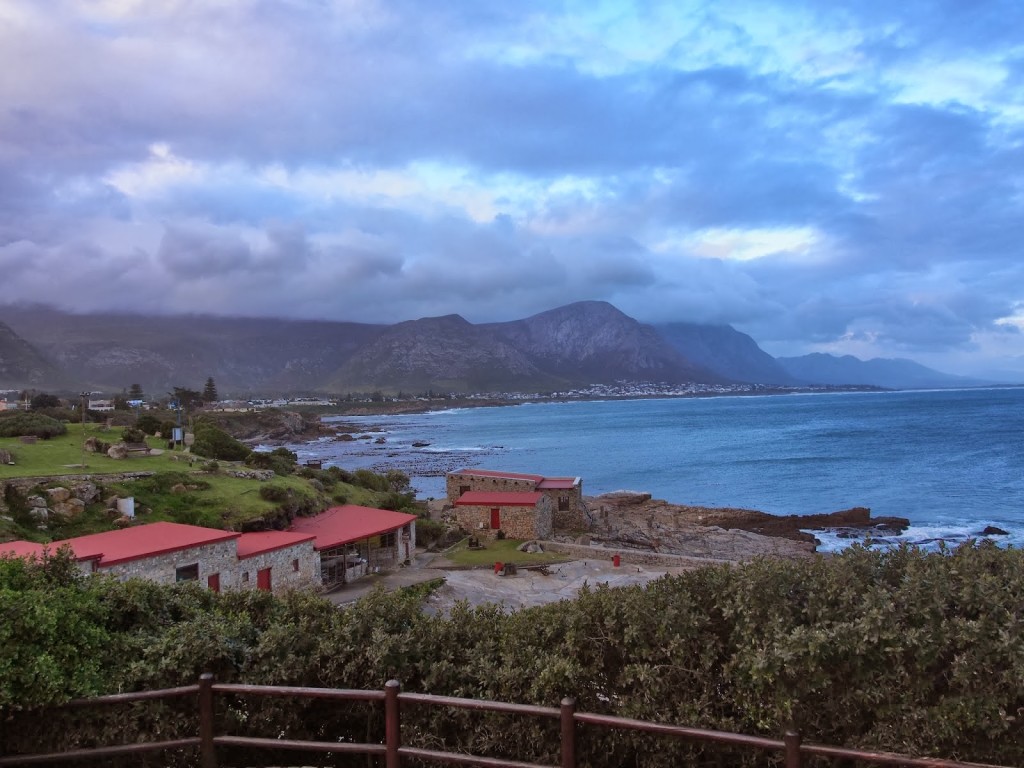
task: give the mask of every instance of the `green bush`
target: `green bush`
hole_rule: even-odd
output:
[[[192,453],[211,459],[227,461],[243,461],[252,453],[251,449],[222,430],[210,423],[202,421],[196,424],[194,432],[194,442],[191,449]]]
[[[292,495],[291,491],[287,488],[273,485],[265,485],[260,487],[259,492],[260,497],[265,500],[277,503],[283,503],[291,499]]]
[[[161,421],[155,415],[148,413],[144,413],[138,417],[135,423],[136,429],[140,430],[146,434],[152,436],[161,431],[163,438],[170,438],[170,432],[164,433],[162,430]]]
[[[578,710],[778,738],[792,722],[807,741],[1003,765],[1024,765],[1024,553],[985,544],[934,555],[907,548],[884,553],[855,548],[836,557],[797,562],[761,560],[742,566],[710,566],[659,580],[646,587],[587,589],[575,600],[510,613],[493,606],[456,605],[449,616],[428,615],[412,595],[373,593],[353,610],[340,611],[309,593],[295,593],[279,599],[252,591],[214,595],[195,586],[165,587],[78,579],[0,563],[0,640],[14,658],[0,656],[0,694],[28,708],[84,694],[192,684],[201,671],[213,671],[221,682],[379,689],[393,676],[409,691],[554,706],[565,696],[575,696]],[[431,707],[403,709],[403,731],[412,746],[452,749],[490,757],[557,764],[558,722]],[[87,720],[81,711],[5,712],[0,754],[91,738],[98,729],[116,727],[120,744],[145,737],[184,738],[195,733],[194,702],[137,706],[111,726],[107,710]],[[227,732],[242,736],[381,742],[384,724],[378,706],[256,698],[222,710]],[[577,745],[579,764],[596,766],[763,765],[764,754],[586,726]],[[238,765],[281,764],[265,753],[231,753]]]
[[[245,464],[255,468],[272,470],[275,474],[283,476],[290,474],[295,470],[295,465],[294,460],[290,460],[287,455],[282,455],[276,451],[281,449],[277,449],[272,452],[252,451],[245,459]]]
[[[18,412],[0,419],[0,437],[35,436],[44,439],[66,434],[67,430],[66,426],[53,418],[41,414]]]
[[[121,439],[126,443],[144,443],[145,441],[146,433],[142,430],[137,428],[129,427],[123,430],[121,434]]]

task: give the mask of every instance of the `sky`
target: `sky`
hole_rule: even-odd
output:
[[[950,0],[640,2],[485,0],[0,0],[0,304],[41,303],[76,312],[203,313],[389,323],[456,312],[472,322],[512,320],[580,300],[605,300],[640,321],[726,323],[750,335],[771,355],[828,353],[910,358],[948,373],[1024,379],[1024,3]]]

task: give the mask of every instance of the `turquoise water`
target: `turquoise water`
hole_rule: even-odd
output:
[[[420,497],[443,495],[443,471],[467,465],[551,475],[581,476],[587,495],[622,489],[642,490],[676,503],[753,508],[776,514],[806,514],[866,505],[875,514],[905,516],[913,522],[904,539],[923,542],[938,538],[957,540],[993,524],[1012,533],[999,541],[1024,545],[1024,389],[975,390],[728,397],[528,404],[508,407],[465,409],[413,415],[340,419],[384,427],[385,443],[320,443],[297,446],[301,458],[315,456],[344,467],[395,467],[408,471]],[[843,542],[823,537],[823,549],[839,547]],[[427,442],[431,445],[414,449],[412,442]]]

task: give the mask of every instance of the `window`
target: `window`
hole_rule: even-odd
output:
[[[470,486],[468,485],[460,485],[459,488],[459,492],[460,496],[470,491]]]
[[[393,548],[396,544],[396,535],[394,531],[380,535],[380,548]]]
[[[568,511],[570,508],[569,496],[565,495],[560,495],[558,499],[558,511]]]
[[[292,569],[294,572],[298,572],[300,568],[300,566],[299,559],[293,559],[292,562]]]
[[[248,583],[250,579],[249,572],[243,572],[242,575],[242,580],[244,583]]]
[[[189,581],[198,581],[199,577],[199,570],[198,563],[187,565],[176,568],[176,582]]]

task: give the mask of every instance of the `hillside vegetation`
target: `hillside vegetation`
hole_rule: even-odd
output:
[[[78,577],[61,558],[42,566],[0,560],[0,646],[13,651],[0,657],[0,706],[7,721],[0,734],[0,753],[81,746],[115,739],[118,743],[194,734],[194,701],[137,705],[112,717],[110,710],[39,713],[38,709],[76,696],[183,685],[209,670],[219,681],[380,689],[389,678],[399,678],[405,690],[556,706],[564,695],[576,696],[579,710],[778,737],[792,723],[811,741],[1008,765],[1024,765],[1024,553],[983,544],[936,555],[908,549],[877,553],[855,548],[837,557],[804,562],[760,560],[742,567],[710,567],[659,580],[647,588],[596,589],[568,602],[507,614],[496,608],[457,607],[451,616],[426,615],[415,595],[376,593],[345,612],[304,591],[277,598],[258,592],[214,593],[189,585],[170,587]],[[405,738],[421,748],[444,746],[478,754],[557,764],[557,723],[442,708],[408,707],[403,713]],[[379,705],[255,698],[226,700],[218,711],[224,733],[325,741],[382,741],[384,724]],[[580,727],[580,762],[594,767],[755,764],[750,752],[724,751],[631,733]],[[296,755],[231,752],[232,765],[292,765]],[[169,753],[151,764],[186,765],[193,756]]]

